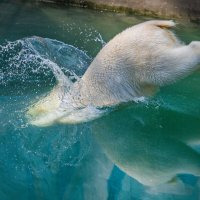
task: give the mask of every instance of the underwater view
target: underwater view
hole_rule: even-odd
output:
[[[96,200],[200,200],[200,69],[171,85],[161,87],[154,96],[146,98],[138,98],[134,102],[102,108],[88,106],[82,110],[90,115],[89,119],[64,95],[79,81],[100,50],[117,34],[127,28],[153,18],[145,16],[140,16],[77,8],[43,4],[0,1],[0,147],[0,200]],[[179,39],[188,45],[191,41],[200,41],[200,25],[180,20],[175,20],[176,26],[172,30]],[[61,99],[59,110],[52,115],[46,112],[46,101],[51,108],[58,107],[56,98]],[[71,116],[67,120],[74,123],[65,123],[66,108]],[[40,102],[45,103],[35,111],[34,107]],[[59,118],[58,123],[51,123],[55,116]],[[39,118],[32,117],[36,111],[39,112]],[[48,122],[42,120],[48,115]],[[103,101],[100,94],[99,99]]]

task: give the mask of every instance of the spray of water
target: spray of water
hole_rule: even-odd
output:
[[[1,95],[0,99],[1,105],[0,111],[1,115],[0,126],[1,137],[6,137],[9,141],[5,147],[5,143],[0,145],[0,151],[3,156],[0,160],[9,160],[10,163],[4,163],[5,166],[9,166],[16,172],[29,170],[36,176],[48,168],[54,171],[63,166],[73,166],[78,165],[84,156],[89,150],[89,146],[90,140],[88,135],[90,131],[87,125],[65,126],[53,126],[46,129],[41,129],[30,125],[27,121],[26,115],[27,109],[38,101],[48,96],[48,91],[58,88],[58,97],[62,100],[69,89],[83,74],[91,62],[91,58],[84,52],[74,47],[52,39],[37,37],[32,37],[10,42],[8,41],[0,46],[0,87]],[[14,159],[4,159],[11,156]],[[14,148],[14,153],[10,154],[12,150]]]

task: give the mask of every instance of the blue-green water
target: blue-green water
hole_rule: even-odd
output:
[[[72,72],[79,76],[84,73],[92,59],[108,40],[127,27],[149,19],[148,17],[128,16],[121,14],[95,11],[72,8],[49,7],[27,3],[10,3],[1,1],[0,6],[1,10],[0,17],[0,104],[0,200],[18,199],[23,200],[31,199],[36,200],[97,199],[116,199],[125,200],[130,199],[153,200],[161,199],[196,200],[200,199],[200,157],[198,153],[200,137],[200,75],[199,71],[189,77],[170,86],[164,88],[152,99],[129,106],[122,106],[118,110],[92,122],[76,125],[55,125],[50,127],[40,128],[29,125],[26,120],[25,115],[28,106],[52,89],[56,81],[51,68],[57,66],[73,80]],[[180,38],[187,43],[193,40],[200,40],[200,26],[180,21],[175,31]],[[146,179],[151,179],[148,173],[159,177],[160,183],[156,188],[151,189],[138,182],[138,174],[136,169],[135,177],[131,177],[122,171],[129,165],[141,169]],[[165,176],[173,171],[177,172],[178,178],[165,186]],[[188,168],[196,167],[192,174],[186,174]],[[117,166],[121,166],[120,170]]]

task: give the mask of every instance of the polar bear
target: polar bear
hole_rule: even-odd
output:
[[[176,25],[173,21],[152,20],[142,23],[129,28],[116,36],[108,43],[104,47],[95,58],[83,76],[69,88],[66,93],[64,84],[61,80],[51,93],[29,108],[28,113],[30,117],[30,123],[39,126],[46,126],[56,123],[77,123],[93,119],[103,114],[92,109],[110,106],[114,106],[124,102],[133,101],[140,97],[152,95],[156,92],[158,88],[173,83],[178,80],[185,77],[199,68],[200,60],[200,41],[194,41],[187,45],[184,44],[168,29]],[[200,177],[200,155],[188,145],[193,138],[193,135],[182,139],[175,135],[167,135],[160,131],[154,135],[142,130],[134,132],[137,121],[130,113],[125,110],[124,118],[121,118],[121,113],[113,113],[98,120],[92,125],[92,131],[105,150],[107,156],[118,166],[130,176],[135,178],[144,185],[152,187],[168,182],[173,181],[176,174],[183,173],[190,173]],[[183,189],[181,184],[179,191]]]
[[[140,97],[152,95],[156,92],[159,87],[173,83],[178,80],[185,77],[197,69],[200,62],[200,41],[194,41],[187,45],[183,44],[169,29],[175,26],[174,21],[160,20],[151,20],[128,28],[108,42],[98,54],[90,65],[81,79],[76,82],[64,96],[68,102],[63,108],[63,95],[59,95],[56,88],[45,98],[40,101],[30,108],[28,112],[30,123],[40,126],[50,125],[57,122],[68,123],[76,123],[90,120],[99,117],[87,107],[91,106],[99,108],[107,106],[112,106],[117,105],[123,102],[128,102]],[[50,102],[57,102],[55,103],[48,103]]]

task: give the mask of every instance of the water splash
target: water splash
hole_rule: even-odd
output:
[[[93,27],[86,25],[88,24],[82,24],[81,22],[81,25],[77,26],[77,23],[66,23],[63,21],[59,27],[60,28],[62,29],[64,33],[70,35],[72,34],[73,36],[73,45],[75,46],[79,46],[81,50],[83,50],[89,53],[89,52],[85,50],[87,49],[92,47],[92,51],[96,53],[103,47],[106,43],[99,32]],[[95,55],[94,53],[93,56]]]
[[[60,79],[61,71],[65,74],[69,76],[74,73],[78,76],[80,76],[86,71],[87,67],[91,60],[84,52],[74,47],[55,40],[51,40],[46,38],[34,37],[28,38],[22,40],[18,40],[14,42],[8,42],[3,45],[0,45],[0,66],[1,64],[0,75],[1,85],[6,85],[13,82],[18,82],[18,84],[24,82],[28,82],[33,84],[42,83],[47,83],[52,82],[53,76],[57,76],[55,77]]]
[[[3,166],[9,166],[8,172],[14,170],[15,174],[29,170],[35,177],[50,168],[52,172],[56,172],[62,166],[77,166],[90,149],[90,140],[88,135],[90,131],[88,127],[84,124],[77,126],[54,126],[47,129],[39,129],[28,124],[24,116],[28,106],[42,97],[46,97],[46,92],[54,87],[57,82],[62,86],[62,93],[66,91],[85,71],[92,59],[84,52],[70,45],[51,39],[38,37],[32,37],[10,42],[6,42],[0,46],[0,88],[2,96],[0,98],[1,106],[0,110],[1,114],[0,124],[1,128],[0,133],[1,141],[5,140],[11,141],[4,144],[0,143],[0,151],[3,156],[0,160],[0,164],[4,160],[8,160],[9,164],[4,162]],[[15,152],[14,155],[10,152]]]

